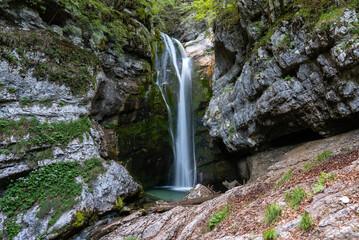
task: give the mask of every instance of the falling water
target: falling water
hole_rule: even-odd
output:
[[[164,48],[160,50],[155,48],[156,58],[155,67],[157,71],[156,83],[159,87],[166,105],[169,119],[169,130],[172,140],[172,145],[174,156],[174,177],[171,183],[175,188],[188,188],[193,187],[196,182],[196,172],[193,127],[192,104],[192,63],[191,58],[187,57],[184,49],[182,45],[179,41],[168,36],[162,33]]]

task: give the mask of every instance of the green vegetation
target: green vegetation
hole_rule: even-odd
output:
[[[317,157],[317,162],[319,162],[319,163],[324,161],[328,159],[328,158],[332,156],[333,153],[331,151],[325,150]]]
[[[143,171],[138,171],[138,163],[135,167],[131,164],[138,159],[157,159],[163,157],[163,149],[170,149],[171,147],[170,143],[171,141],[168,130],[168,123],[166,107],[158,87],[157,86],[153,86],[148,94],[146,110],[150,113],[145,120],[136,118],[137,113],[121,114],[119,118],[119,123],[106,125],[116,131],[118,135],[118,143],[121,150],[118,154],[121,159],[125,159],[128,169],[134,178],[141,183],[144,188],[155,186],[162,177],[158,174],[152,174],[145,170],[148,167],[153,167],[145,164],[144,165]],[[137,99],[143,100],[147,89],[142,89],[138,96],[133,96]],[[122,126],[121,128],[117,126]]]
[[[150,40],[149,34],[138,22],[131,18],[131,14],[123,9],[130,9],[135,11],[136,17],[148,26],[156,25],[160,28],[165,25],[161,16],[167,16],[166,11],[170,7],[174,7],[176,0],[133,0],[117,1],[95,0],[60,0],[59,3],[62,7],[73,14],[76,21],[80,23],[83,31],[88,32],[93,35],[98,44],[100,49],[104,51],[107,42],[112,42],[116,51],[122,53],[123,46],[130,44],[147,46]],[[30,6],[39,7],[42,11],[46,12],[48,6],[46,0],[26,0]],[[68,28],[64,31],[76,32],[74,29]]]
[[[30,208],[36,203],[40,203],[40,209],[36,217],[43,218],[52,211],[51,218],[48,224],[53,225],[60,217],[64,212],[68,210],[79,201],[75,198],[80,195],[82,190],[82,184],[75,181],[78,175],[86,176],[90,180],[95,180],[98,175],[105,171],[100,160],[96,158],[85,160],[85,166],[83,167],[76,162],[66,162],[56,163],[42,167],[32,172],[26,178],[20,178],[16,181],[9,184],[4,196],[0,200],[0,209],[5,212],[7,216],[13,218],[19,213],[24,212]],[[82,213],[78,213],[75,225],[83,224]],[[14,232],[18,227],[13,224],[8,227],[10,232]]]
[[[339,18],[343,15],[344,11],[344,8],[334,8],[334,10],[332,6],[332,10],[327,12],[323,13],[320,17],[314,28],[315,29],[325,30],[329,30],[330,26],[332,26],[335,21],[339,20]]]
[[[98,175],[105,172],[105,168],[103,166],[100,159],[98,158],[93,158],[85,161],[85,165],[82,172],[81,171],[81,175],[86,183],[90,181],[92,181],[96,179]],[[91,185],[90,186],[91,188]]]
[[[265,225],[269,226],[270,225],[276,221],[280,217],[282,212],[282,208],[275,203],[271,205],[268,205],[265,212],[264,221]]]
[[[20,178],[15,182],[11,183],[8,187],[3,198],[0,199],[0,209],[6,213],[10,217],[29,209],[38,200],[42,209],[40,209],[41,216],[44,216],[44,209],[48,209],[52,206],[59,204],[58,208],[54,210],[53,217],[59,211],[63,212],[70,208],[69,204],[70,202],[74,203],[77,201],[73,201],[75,196],[81,194],[82,186],[81,184],[76,182],[75,178],[80,174],[80,168],[78,163],[72,162],[62,162],[43,167],[30,173],[28,177],[24,178]],[[52,201],[52,203],[44,203],[47,201]],[[58,201],[53,199],[58,199]]]
[[[284,81],[291,81],[292,77],[291,79],[291,76],[287,75],[284,79]]]
[[[237,8],[237,2],[234,0],[225,0],[227,1],[219,0],[194,0],[196,1],[182,3],[179,10],[186,12],[195,13],[194,20],[199,21],[207,21],[208,24],[212,24],[215,20],[219,20],[228,26],[238,23],[239,19]]]
[[[11,136],[21,138],[28,135],[28,138],[21,141],[9,147],[12,153],[17,154],[23,154],[25,150],[33,146],[49,145],[54,146],[60,145],[65,148],[70,141],[76,138],[83,140],[83,133],[89,134],[92,124],[89,118],[85,117],[77,120],[72,120],[68,122],[62,121],[52,123],[46,122],[42,123],[38,120],[34,118],[28,119],[22,117],[19,121],[3,119],[0,119],[0,138],[7,141]],[[51,155],[51,152],[45,150],[35,156],[31,156],[34,158],[44,159]]]
[[[118,197],[117,203],[113,208],[113,209],[118,210],[118,211],[122,209],[123,205],[123,201],[122,201],[121,197]]]
[[[0,34],[2,37],[0,47],[10,48],[18,54],[22,59],[21,64],[25,67],[35,69],[34,76],[41,79],[45,78],[51,81],[69,86],[73,94],[85,94],[90,88],[94,88],[95,81],[95,75],[100,64],[98,57],[93,53],[77,46],[73,45],[71,41],[60,37],[55,33],[45,30],[31,31],[16,29],[8,29],[0,28]],[[45,54],[46,61],[35,61],[27,56],[29,51],[41,52]],[[4,52],[0,51],[0,55],[4,57]]]
[[[277,189],[281,186],[286,182],[290,180],[293,174],[292,170],[290,170],[290,171],[286,173],[286,175],[281,178],[279,182],[276,183],[275,188],[276,189]]]
[[[321,163],[330,158],[333,154],[331,151],[325,150],[321,153],[321,154],[317,156],[317,159],[313,162],[305,165],[304,167],[305,169],[303,170],[307,171],[311,169],[314,165]]]
[[[26,105],[32,103],[32,100],[31,99],[27,97],[24,97],[20,99],[20,104],[22,105]]]
[[[15,93],[16,91],[17,90],[13,87],[9,87],[7,88],[11,93]]]
[[[4,232],[8,237],[10,239],[14,238],[21,230],[21,225],[17,223],[16,222],[14,219],[12,219],[9,221],[4,222]]]
[[[230,125],[229,130],[229,131],[231,134],[231,135],[235,134],[236,130],[235,132],[235,129],[233,125]]]
[[[76,219],[77,217],[76,221],[71,225],[75,227],[80,227],[85,223],[85,219],[84,215],[81,211],[76,213]]]
[[[308,212],[304,212],[302,216],[301,221],[299,223],[299,228],[304,231],[308,231],[314,227],[313,221],[312,221]]]
[[[266,240],[276,240],[277,238],[277,236],[275,232],[275,228],[272,228],[263,233],[263,239]]]
[[[299,16],[304,19],[305,24],[308,28],[310,32],[314,32],[317,28],[321,31],[328,30],[331,25],[341,17],[345,7],[353,8],[358,7],[358,0],[338,1],[337,2],[329,0],[295,0],[285,8],[277,9],[275,11],[281,14],[274,23],[272,22],[267,13],[273,11],[269,9],[269,1],[267,1],[265,6],[263,6],[264,12],[271,26],[264,25],[259,21],[255,23],[258,32],[265,32],[261,39],[254,44],[253,48],[253,53],[257,53],[258,48],[267,44],[271,44],[271,37],[274,33],[274,29],[282,20],[292,21]],[[289,35],[288,33],[277,46],[281,48],[289,47],[292,51],[295,46],[295,42],[290,42]]]
[[[281,48],[283,49],[288,47],[290,43],[290,33],[286,33],[288,34],[285,34],[281,41],[278,43],[277,48]]]
[[[324,187],[325,183],[331,181],[335,179],[335,175],[333,174],[329,174],[322,172],[321,171],[321,175],[314,187],[312,188],[313,192],[320,192],[324,191]]]
[[[226,218],[230,215],[230,213],[231,205],[227,205],[226,207],[221,210],[220,210],[213,215],[209,220],[208,227],[209,225],[210,230],[212,230],[218,225]]]
[[[297,186],[297,187],[293,189],[289,192],[285,194],[285,199],[289,204],[290,206],[296,210],[300,209],[299,208],[299,205],[303,199],[304,200],[306,197],[306,193],[304,189],[303,189],[299,186]]]

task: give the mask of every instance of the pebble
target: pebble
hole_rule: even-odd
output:
[[[341,202],[345,204],[349,203],[350,201],[350,199],[346,196],[342,196],[344,197],[340,198]]]

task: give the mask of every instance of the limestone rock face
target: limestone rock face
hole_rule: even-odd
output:
[[[353,23],[358,21],[356,10],[343,8],[337,19],[332,21],[324,31],[319,22],[314,28],[306,25],[302,17],[296,17],[290,20],[280,21],[264,38],[269,39],[251,50],[253,42],[259,39],[251,33],[251,25],[255,21],[259,26],[267,20],[257,17],[261,10],[254,6],[247,6],[250,1],[239,1],[239,13],[242,17],[240,25],[234,25],[230,31],[218,22],[215,33],[215,48],[216,52],[215,73],[213,79],[213,95],[204,119],[212,137],[221,139],[229,150],[242,153],[258,149],[265,144],[284,136],[297,133],[306,132],[310,134],[324,136],[332,135],[358,126],[359,99],[358,78],[359,64],[357,36],[353,32],[354,27]]]
[[[88,160],[95,159],[101,162],[101,167],[96,168],[96,172],[91,177],[80,171],[75,181],[82,186],[82,191],[71,200],[76,201],[67,209],[64,203],[56,208],[63,209],[59,217],[53,207],[43,216],[39,216],[44,207],[39,199],[31,206],[13,213],[2,211],[4,206],[0,207],[0,238],[9,239],[13,233],[13,239],[60,238],[67,238],[75,232],[89,224],[90,219],[114,211],[118,211],[127,200],[142,194],[142,189],[134,180],[124,166],[118,162],[118,136],[116,130],[119,123],[119,115],[136,111],[144,99],[136,100],[139,93],[149,84],[146,78],[149,70],[151,54],[149,44],[141,44],[135,41],[128,42],[123,48],[123,54],[119,53],[111,40],[106,40],[103,31],[95,32],[84,26],[78,20],[76,14],[57,1],[47,1],[37,4],[28,1],[0,0],[0,198],[4,198],[11,187],[11,182],[21,181],[35,171],[66,162],[75,162],[80,170],[87,167]],[[133,18],[128,18],[145,37],[150,33],[144,24]],[[56,199],[60,196],[51,196]]]

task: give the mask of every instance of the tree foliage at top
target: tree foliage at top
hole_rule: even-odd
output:
[[[237,1],[235,0],[196,0],[189,6],[194,10],[196,14],[195,19],[197,20],[201,20],[205,19],[206,20],[210,23],[217,17],[221,14],[234,12],[236,9],[236,5]]]

